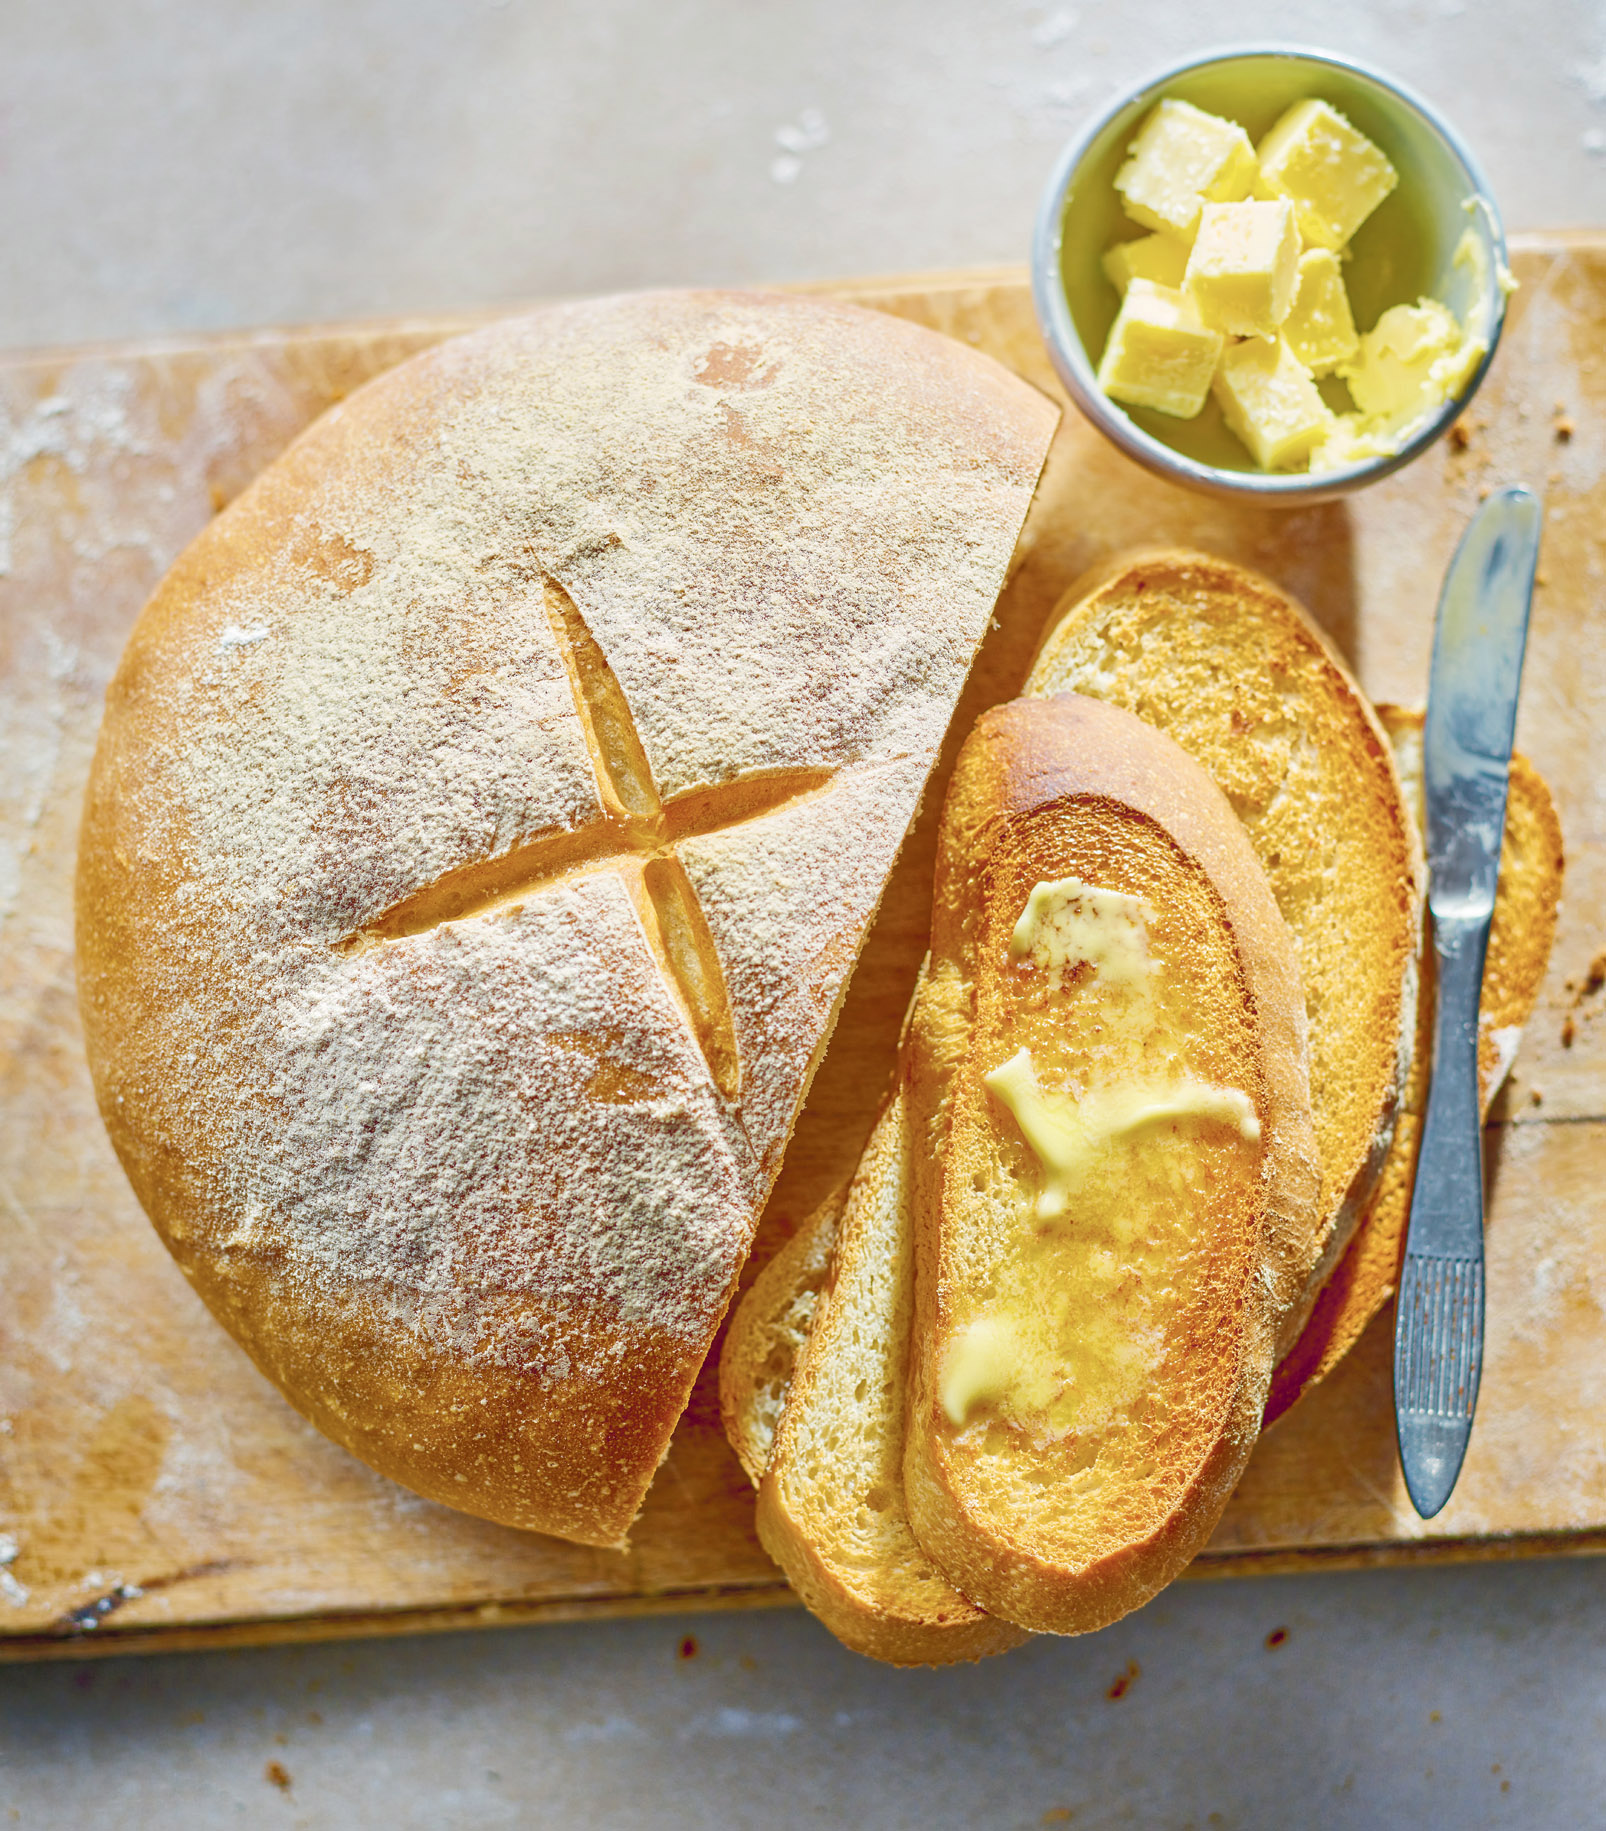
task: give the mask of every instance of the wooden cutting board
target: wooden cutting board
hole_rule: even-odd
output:
[[[311,1430],[257,1373],[184,1284],[131,1195],[96,1117],[75,1012],[70,901],[76,824],[104,688],[141,603],[180,549],[315,413],[402,357],[473,321],[419,321],[52,355],[0,363],[0,1650],[13,1657],[380,1632],[484,1622],[786,1600],[787,1590],[754,1538],[752,1497],[721,1437],[706,1374],[626,1552],[603,1552],[498,1528],[425,1503],[373,1474]],[[1463,524],[1488,485],[1522,479],[1546,489],[1548,518],[1518,739],[1556,792],[1569,848],[1567,894],[1553,967],[1492,1130],[1488,1355],[1477,1427],[1455,1500],[1431,1525],[1415,1518],[1398,1477],[1389,1397],[1391,1313],[1332,1378],[1265,1435],[1198,1574],[1606,1548],[1606,1026],[1593,1021],[1606,993],[1585,989],[1606,895],[1606,721],[1598,659],[1606,632],[1606,237],[1539,237],[1520,246],[1512,323],[1462,449],[1447,441],[1399,477],[1349,502],[1287,513],[1230,507],[1157,483],[1115,453],[1069,409],[955,731],[1017,689],[1045,618],[1067,584],[1111,550],[1145,541],[1194,543],[1264,570],[1303,598],[1375,696],[1413,704],[1424,694],[1437,585]],[[764,1253],[852,1166],[891,1068],[898,1024],[925,940],[937,783],[905,850],[765,1219]],[[826,290],[930,325],[988,351],[1057,397],[1021,274],[1013,271],[837,286]]]

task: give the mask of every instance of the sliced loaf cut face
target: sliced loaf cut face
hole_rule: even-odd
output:
[[[1029,695],[1074,691],[1120,706],[1168,734],[1212,774],[1246,828],[1295,941],[1309,1017],[1311,1087],[1322,1170],[1322,1197],[1308,1245],[1305,1286],[1279,1325],[1279,1354],[1293,1346],[1320,1288],[1346,1245],[1380,1171],[1394,1127],[1414,1036],[1422,869],[1418,832],[1404,802],[1387,735],[1347,668],[1300,606],[1270,582],[1225,560],[1167,549],[1126,556],[1072,589],[1056,616],[1026,684]]]
[[[1305,1012],[1291,938],[1243,828],[1216,784],[1177,744],[1130,713],[1071,694],[1012,702],[982,716],[958,759],[940,827],[930,963],[908,1033],[917,1302],[905,1462],[906,1501],[917,1539],[954,1586],[981,1608],[1028,1628],[1068,1634],[1098,1629],[1145,1601],[1180,1571],[1208,1537],[1252,1449],[1271,1375],[1275,1329],[1299,1291],[1319,1181],[1305,1063]]]
[[[830,1279],[839,1226],[849,1187],[846,1183],[821,1201],[762,1270],[733,1311],[721,1351],[719,1378],[721,1417],[725,1434],[750,1481],[757,1488],[767,1465],[795,1370]]]
[[[291,1403],[356,1456],[425,1496],[504,1524],[606,1546],[623,1542],[723,1317],[851,971],[993,609],[1058,415],[1042,396],[975,350],[885,314],[798,296],[701,291],[579,301],[495,324],[405,361],[326,412],[195,540],[141,614],[110,692],[85,804],[77,887],[79,996],[100,1111],[137,1195],[194,1287]]]
[[[905,1394],[913,1297],[908,1130],[901,1093],[885,1108],[868,1142],[841,1217],[832,1274],[819,1297],[759,1488],[757,1519],[760,1539],[812,1612],[848,1647],[894,1665],[936,1665],[976,1659],[1006,1650],[1025,1638],[1019,1629],[983,1614],[956,1591],[926,1555],[911,1531],[903,1496]],[[766,1294],[762,1306],[772,1315],[780,1307]]]
[[[1494,917],[1485,964],[1478,1024],[1480,1089],[1485,1114],[1510,1071],[1523,1031],[1542,987],[1556,930],[1564,869],[1563,838],[1554,803],[1542,776],[1524,756],[1513,756]],[[1415,1052],[1401,1111],[1384,1168],[1351,1242],[1318,1295],[1307,1325],[1275,1370],[1264,1421],[1269,1425],[1337,1366],[1396,1290],[1408,1220],[1432,1055],[1433,987],[1431,950],[1424,946]],[[1393,745],[1406,799],[1419,823],[1423,820],[1422,712],[1382,704],[1376,709]]]

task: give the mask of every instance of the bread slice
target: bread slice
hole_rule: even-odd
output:
[[[1170,549],[1124,557],[1067,593],[1030,673],[1028,695],[1075,690],[1132,711],[1179,742],[1218,782],[1249,834],[1294,939],[1309,1013],[1311,1088],[1322,1171],[1322,1194],[1311,1241],[1301,1250],[1310,1270],[1303,1297],[1282,1320],[1279,1354],[1293,1346],[1316,1295],[1352,1234],[1388,1150],[1414,1034],[1422,870],[1418,831],[1404,803],[1388,739],[1349,671],[1296,602],[1265,579],[1221,559]]]
[[[1300,1294],[1318,1178],[1305,1060],[1305,1014],[1292,942],[1245,832],[1212,779],[1172,739],[1117,708],[1072,695],[1012,702],[982,716],[960,754],[940,825],[929,972],[915,1002],[907,1052],[918,1308],[908,1398],[905,1493],[916,1538],[953,1585],[981,1608],[1028,1628],[1064,1633],[1095,1630],[1139,1605],[1183,1569],[1213,1528],[1257,1437],[1279,1321]]]
[[[1485,1114],[1507,1076],[1544,979],[1557,924],[1564,865],[1562,831],[1547,785],[1532,764],[1520,754],[1513,756],[1494,918],[1484,971],[1479,1018],[1480,1089]],[[1431,1065],[1433,1011],[1431,950],[1424,946],[1422,986],[1412,1067],[1387,1161],[1354,1236],[1319,1295],[1303,1332],[1275,1370],[1264,1421],[1271,1423],[1336,1366],[1397,1288]],[[1422,713],[1382,704],[1376,709],[1393,745],[1406,800],[1419,822],[1423,822]]]
[[[1005,1651],[1025,1639],[1024,1631],[978,1611],[950,1585],[921,1549],[909,1523],[903,1484],[905,1392],[913,1300],[912,1221],[904,1099],[900,1091],[878,1117],[855,1180],[820,1205],[757,1278],[734,1312],[720,1362],[721,1411],[726,1435],[760,1494],[756,1521],[762,1541],[814,1615],[848,1647],[896,1666],[945,1665]],[[842,1219],[851,1187],[850,1224]]]
[[[977,351],[897,318],[809,297],[711,292],[594,299],[503,321],[400,364],[326,413],[198,537],[142,613],[111,689],[84,810],[77,890],[80,1004],[101,1113],[137,1194],[197,1291],[286,1396],[334,1440],[418,1493],[505,1524],[610,1546],[623,1542],[722,1318],[850,972],[993,608],[1058,415],[1045,398]]]
[[[801,1349],[758,1492],[757,1522],[760,1539],[810,1609],[846,1646],[894,1665],[944,1665],[1004,1651],[1025,1638],[1019,1629],[985,1615],[954,1590],[922,1550],[911,1530],[903,1500],[904,1398],[913,1304],[907,1129],[901,1093],[884,1109],[866,1147],[842,1213],[832,1273]]]
[[[732,1313],[721,1351],[719,1377],[721,1418],[725,1434],[755,1489],[766,1469],[797,1364],[829,1286],[841,1219],[850,1184],[844,1184],[821,1202],[761,1270]]]

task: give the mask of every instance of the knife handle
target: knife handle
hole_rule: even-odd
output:
[[[1477,1018],[1491,916],[1487,914],[1433,918],[1437,982],[1432,1078],[1416,1172],[1396,1316],[1394,1381],[1397,1434],[1407,1489],[1419,1516],[1430,1519],[1441,1510],[1455,1485],[1469,1438],[1481,1372],[1484,1312],[1482,1128],[1479,1091]]]

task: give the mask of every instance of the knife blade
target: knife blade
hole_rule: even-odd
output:
[[[1397,1438],[1407,1490],[1419,1516],[1432,1519],[1448,1501],[1464,1461],[1480,1382],[1484,1332],[1483,1169],[1477,1054],[1477,1022],[1484,962],[1495,899],[1515,721],[1542,518],[1538,498],[1513,486],[1493,494],[1470,522],[1447,572],[1437,612],[1424,738],[1428,903],[1437,976],[1432,1068],[1396,1312],[1394,1385]]]

